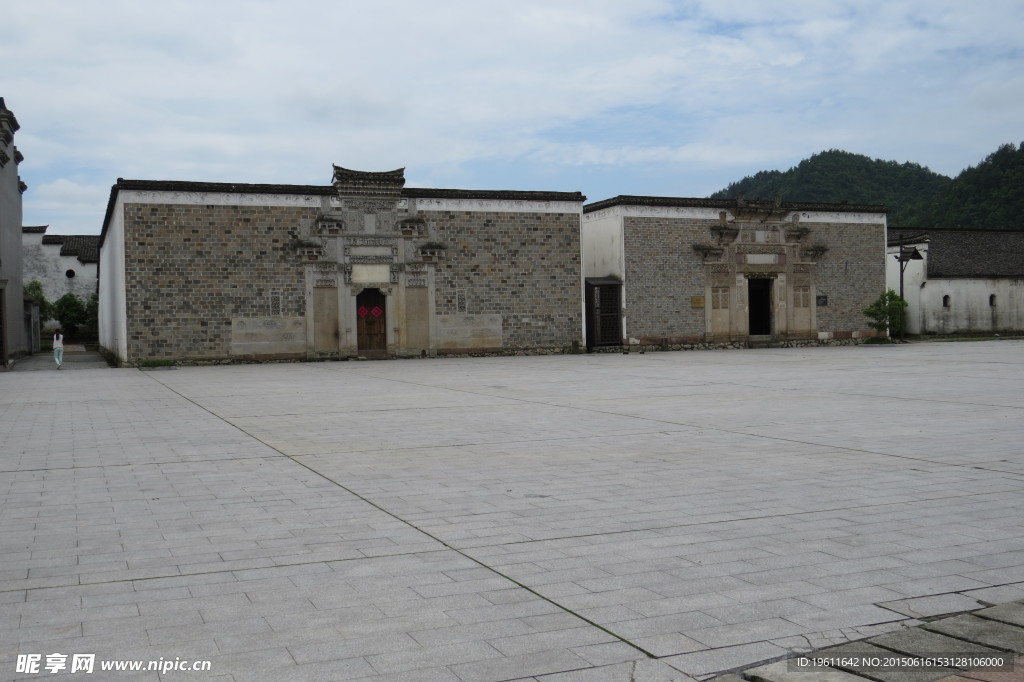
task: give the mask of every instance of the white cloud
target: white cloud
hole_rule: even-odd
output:
[[[1017,137],[1024,112],[1017,47],[1024,9],[1017,0],[996,0],[968,6],[948,0],[678,0],[517,0],[361,3],[327,0],[129,3],[111,0],[39,0],[7,7],[0,59],[20,66],[3,73],[0,89],[23,125],[16,142],[27,157],[20,170],[30,185],[104,188],[93,202],[26,195],[26,214],[99,225],[110,185],[118,178],[327,184],[332,163],[377,170],[406,166],[409,176],[473,187],[536,187],[536,177],[520,175],[543,167],[545,177],[589,179],[592,164],[606,180],[617,172],[624,187],[649,174],[648,165],[683,174],[704,173],[713,188],[765,167],[784,167],[829,146],[896,160],[914,160],[951,174]]]
[[[105,207],[110,191],[110,186],[86,185],[62,178],[36,187],[30,185],[25,196],[25,207],[23,222],[27,225],[49,225],[48,234],[92,234],[99,233],[102,214],[95,216],[96,206]],[[83,223],[82,216],[89,216]]]

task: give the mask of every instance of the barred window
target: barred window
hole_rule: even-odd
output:
[[[730,306],[729,291],[729,287],[712,287],[712,309],[728,309]]]
[[[272,290],[269,299],[270,316],[280,316],[282,307],[282,293],[278,290]]]

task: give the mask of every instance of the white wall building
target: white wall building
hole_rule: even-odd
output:
[[[926,232],[919,230],[893,230],[889,232],[886,277],[887,288],[900,292],[900,268],[897,258],[901,245],[907,251],[916,248],[922,259],[909,261],[903,275],[904,298],[907,302],[907,334],[995,333],[1024,330],[1024,232],[993,230],[958,230],[936,229]]]
[[[23,279],[26,283],[35,280],[41,282],[46,299],[52,303],[67,293],[73,293],[86,302],[97,291],[99,235],[46,235],[47,226],[24,226],[22,230]]]

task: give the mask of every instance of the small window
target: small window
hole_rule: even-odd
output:
[[[68,269],[65,273],[66,278],[71,279],[75,277],[76,273],[74,269]]]
[[[943,308],[950,308],[951,304],[951,299],[949,295],[944,295],[942,301]]]
[[[989,303],[990,307],[995,307],[996,305],[996,296],[997,295],[993,294],[989,296]]]
[[[729,287],[712,287],[712,309],[727,309],[730,307],[729,292]]]
[[[794,304],[795,308],[810,308],[810,287],[806,286],[797,286],[793,288]]]

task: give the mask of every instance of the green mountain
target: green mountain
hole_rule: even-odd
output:
[[[1011,144],[1003,145],[977,166],[970,167],[961,172],[938,200],[932,203],[924,217],[924,224],[937,227],[956,228],[984,227],[994,229],[1024,230],[1024,143],[1018,146]]]
[[[823,202],[880,205],[889,207],[888,223],[892,226],[920,226],[932,223],[935,205],[944,198],[955,181],[915,163],[886,161],[839,150],[830,150],[813,155],[787,171],[762,171],[732,184],[709,197],[717,199],[735,198],[741,195],[748,199],[773,199],[777,197],[790,201]]]

